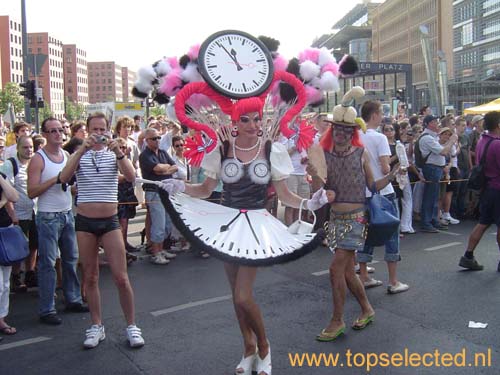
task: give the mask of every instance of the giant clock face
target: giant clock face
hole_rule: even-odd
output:
[[[224,95],[236,99],[260,95],[268,88],[272,81],[274,72],[272,58],[268,50],[260,40],[244,32],[232,30],[228,30],[213,34],[201,44],[198,60],[201,73],[208,84],[217,91]]]

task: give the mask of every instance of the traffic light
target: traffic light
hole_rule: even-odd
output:
[[[36,99],[36,82],[33,80],[29,80],[26,82],[20,83],[21,88],[25,89],[19,93],[23,96],[27,99],[31,101]]]

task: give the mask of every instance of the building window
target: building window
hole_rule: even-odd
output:
[[[473,24],[471,21],[471,23],[464,25],[462,29],[462,45],[464,46],[472,43],[473,41]]]

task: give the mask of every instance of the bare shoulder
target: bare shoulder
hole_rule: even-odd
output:
[[[28,171],[34,172],[37,171],[42,171],[44,167],[44,161],[42,157],[39,153],[35,153],[30,160],[28,167]]]

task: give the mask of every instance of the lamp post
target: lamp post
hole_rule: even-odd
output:
[[[431,49],[430,45],[429,36],[429,31],[426,25],[420,25],[419,29],[421,36],[421,43],[424,60],[427,76],[428,86],[430,94],[430,105],[433,110],[434,114],[440,115],[442,110],[441,106],[439,102],[438,91],[436,82]]]
[[[21,12],[22,34],[22,42],[23,64],[23,82],[28,82],[29,78],[28,63],[28,41],[27,34],[26,13],[26,9],[25,0],[21,0]],[[25,99],[25,118],[26,122],[31,123],[31,115],[30,102]]]

